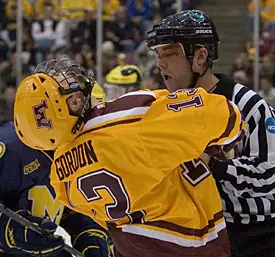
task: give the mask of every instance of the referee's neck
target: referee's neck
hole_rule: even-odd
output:
[[[207,92],[212,92],[215,87],[219,81],[219,80],[210,70],[208,71],[207,71],[205,75],[201,77],[198,78],[196,85],[196,87],[200,87],[204,88]]]

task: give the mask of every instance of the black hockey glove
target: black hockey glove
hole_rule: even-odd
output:
[[[105,233],[103,229],[99,230],[100,229],[89,229],[87,230],[82,232],[75,238],[72,245],[86,256],[89,257],[106,257],[111,256],[109,247],[108,242],[108,237],[106,233]]]
[[[48,239],[45,237],[20,224],[3,214],[0,214],[0,247],[3,252],[17,255],[25,253],[30,254],[30,256],[47,256],[54,255],[62,249],[64,245],[64,240],[60,237],[55,237]],[[33,216],[27,211],[22,210],[17,212],[19,214],[33,223],[37,224],[39,226],[43,229],[51,233],[54,233],[57,227],[57,225],[47,219]]]

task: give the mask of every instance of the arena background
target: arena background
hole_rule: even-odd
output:
[[[73,57],[92,73],[100,84],[104,83],[105,76],[109,70],[117,65],[126,63],[138,65],[142,71],[144,79],[142,84],[144,88],[164,88],[163,82],[158,70],[155,66],[155,59],[154,52],[149,51],[144,40],[153,23],[170,14],[182,10],[196,8],[204,11],[211,16],[215,23],[221,40],[220,47],[220,59],[214,66],[214,71],[228,73],[236,80],[258,91],[262,89],[261,94],[271,105],[275,106],[274,72],[275,32],[275,1],[271,0],[176,0],[86,0],[0,0],[0,93],[0,120],[1,124],[13,118],[13,104],[16,87],[23,78],[32,72],[37,63],[59,56],[66,55]]]
[[[33,71],[36,65],[45,60],[66,55],[74,58],[93,74],[101,85],[103,84],[107,73],[115,66],[123,64],[135,64],[140,68],[143,74],[142,87],[150,89],[165,88],[158,70],[155,66],[155,54],[147,48],[145,40],[147,32],[155,22],[168,15],[179,11],[194,8],[202,10],[212,17],[217,27],[221,42],[219,46],[220,57],[218,62],[214,64],[214,71],[223,72],[231,76],[237,81],[259,92],[271,105],[275,108],[275,90],[274,86],[275,78],[275,0],[144,0],[19,0],[0,0],[0,124],[13,119],[13,106],[16,89],[21,80]],[[62,231],[58,234],[66,235]]]

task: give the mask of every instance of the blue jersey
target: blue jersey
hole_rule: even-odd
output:
[[[63,212],[64,206],[55,199],[55,194],[49,179],[49,173],[52,160],[53,152],[44,152],[32,149],[23,144],[19,139],[16,134],[13,122],[10,122],[0,127],[0,198],[6,206],[14,210],[25,209],[29,210],[34,216],[38,216],[40,217],[47,216],[55,223],[59,224]]]
[[[73,211],[66,209],[56,198],[55,192],[50,184],[50,169],[54,152],[46,152],[32,149],[22,143],[16,134],[13,122],[9,122],[0,127],[0,200],[9,208],[13,210],[29,210],[34,216],[45,217],[49,217],[54,222],[61,225],[71,236],[73,240],[77,235],[83,231],[91,229],[99,230],[106,235],[106,231],[97,224],[91,219],[86,216],[79,213],[68,213]],[[63,251],[57,255],[63,257],[68,255]],[[0,256],[13,256],[1,253],[0,253]]]

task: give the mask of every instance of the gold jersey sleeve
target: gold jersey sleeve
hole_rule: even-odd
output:
[[[199,157],[206,147],[214,145],[224,145],[229,144],[235,140],[245,128],[245,124],[241,118],[241,114],[237,107],[223,96],[207,93],[203,88],[181,91],[163,97],[163,92],[161,92],[161,96],[158,101],[155,101],[140,123],[136,127],[136,131],[154,166],[160,171],[169,172],[181,163]]]

